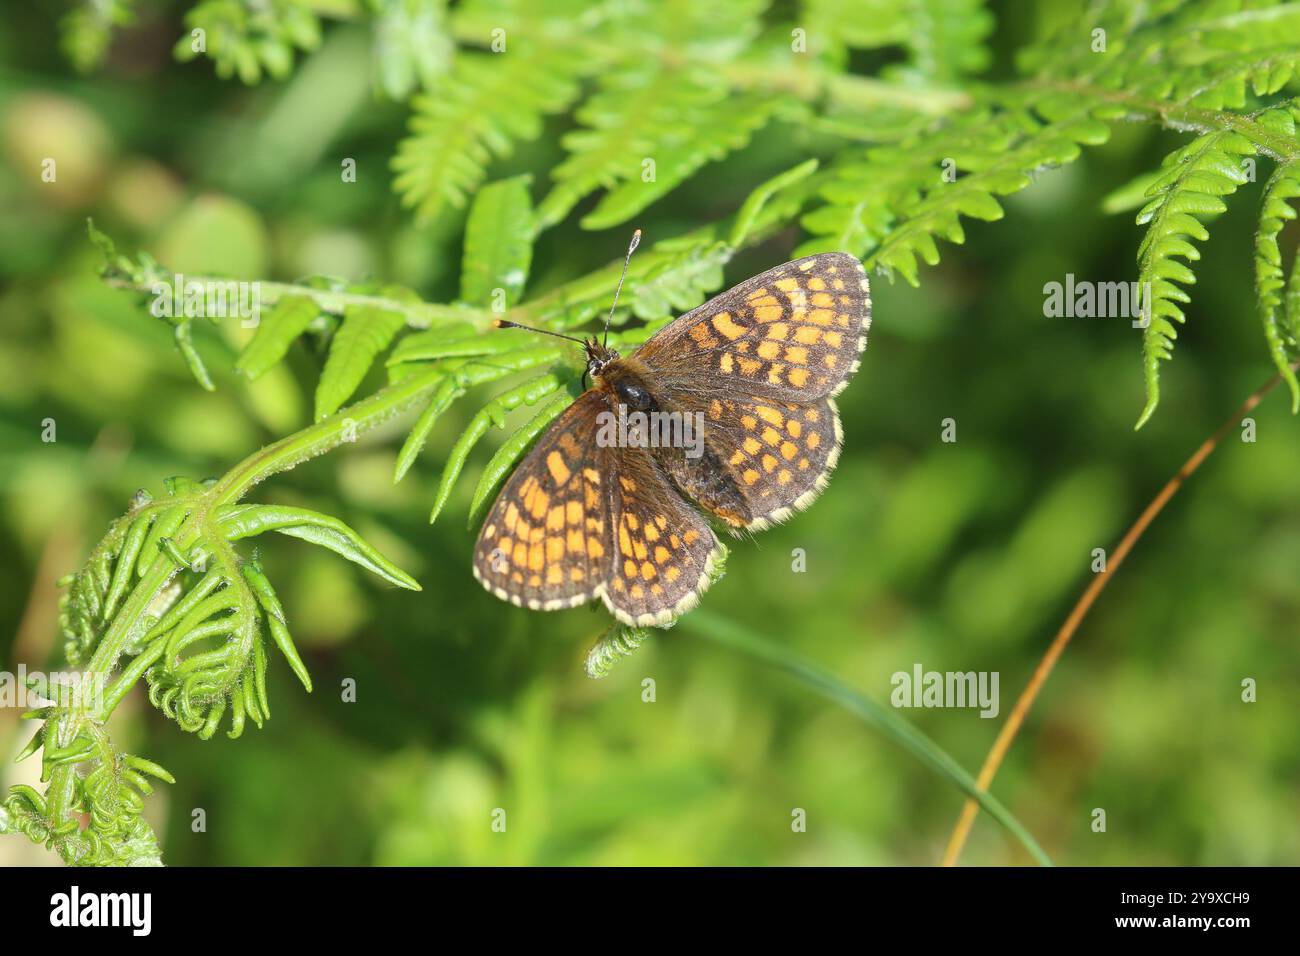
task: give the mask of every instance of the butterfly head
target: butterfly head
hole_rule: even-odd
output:
[[[599,377],[608,365],[619,358],[619,353],[615,350],[604,345],[595,338],[589,338],[583,342],[586,353],[587,361],[586,373],[593,378]]]

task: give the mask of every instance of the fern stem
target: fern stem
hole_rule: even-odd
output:
[[[983,763],[976,783],[980,793],[986,793],[1039,693],[1074,634],[1099,596],[1146,530],[1186,481],[1203,463],[1227,434],[1284,379],[1279,372],[1256,391],[1204,441],[1140,514],[1108,559],[1105,570],[1095,576],[1069,613],[1012,709]],[[973,796],[966,801],[950,837],[943,860],[943,866],[955,866],[965,844],[979,807]],[[1290,366],[1293,373],[1300,365],[1298,361]]]

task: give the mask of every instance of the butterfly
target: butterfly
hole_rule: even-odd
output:
[[[851,253],[831,252],[794,260],[749,279],[672,321],[625,357],[593,338],[582,341],[591,385],[548,428],[502,488],[485,519],[475,549],[473,574],[490,592],[517,605],[540,610],[576,607],[599,598],[620,622],[635,626],[666,626],[694,605],[711,581],[722,548],[709,519],[735,534],[762,529],[808,506],[823,489],[840,453],[842,431],[834,399],[856,372],[870,322],[869,286],[863,266]],[[646,423],[655,421],[698,425],[693,442],[658,444]],[[640,428],[613,429],[614,421],[635,422]]]

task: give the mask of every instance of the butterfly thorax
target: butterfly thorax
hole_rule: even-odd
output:
[[[653,384],[653,373],[645,364],[633,357],[620,357],[616,351],[597,346],[601,352],[593,353],[592,345],[588,345],[588,372],[594,380],[595,388],[610,395],[616,404],[622,404],[632,411],[649,412],[659,410],[660,402],[656,399]]]

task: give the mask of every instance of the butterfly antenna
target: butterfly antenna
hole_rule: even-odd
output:
[[[606,322],[603,339],[602,347],[607,346],[608,332],[621,290],[624,281],[626,276],[631,256],[638,246],[641,238],[641,231],[638,227],[632,236],[609,315]]]
[[[587,344],[583,340],[572,336],[548,330],[524,325],[506,320],[497,320],[494,327],[501,328],[516,328],[551,336],[571,341],[585,346]]]

